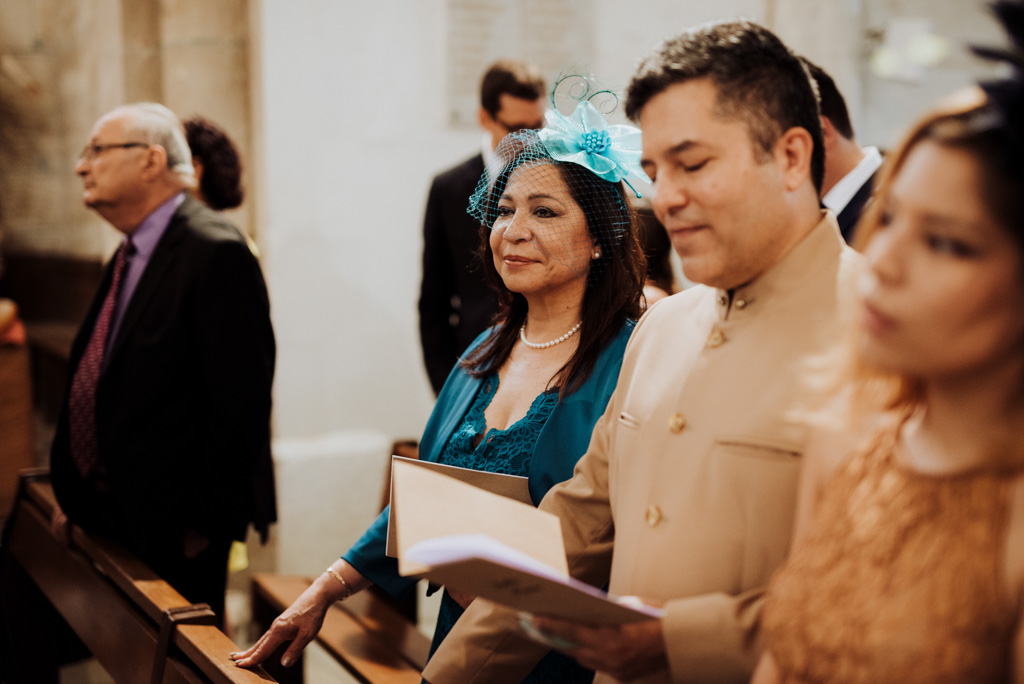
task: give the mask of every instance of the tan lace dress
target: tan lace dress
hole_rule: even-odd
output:
[[[932,477],[908,471],[895,458],[899,424],[883,429],[867,448],[851,457],[823,488],[811,532],[771,583],[763,614],[764,643],[774,656],[784,682],[896,682],[900,684],[956,682],[986,683],[1009,680],[1016,609],[1006,595],[1003,566],[1012,485],[1019,473],[995,474],[984,472]]]

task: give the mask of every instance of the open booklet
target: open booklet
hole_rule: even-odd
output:
[[[392,473],[392,514],[400,574],[423,576],[431,580],[520,610],[596,625],[617,625],[660,617],[662,610],[615,598],[569,576],[559,518],[532,506],[449,477],[435,470],[394,458]]]
[[[396,464],[400,462],[411,466],[432,470],[479,488],[532,506],[532,501],[528,486],[528,478],[471,469],[393,455],[392,460],[392,473]],[[398,558],[398,548],[396,540],[395,522],[397,518],[397,502],[394,495],[394,481],[392,481],[391,502],[392,507],[387,530],[386,556]]]

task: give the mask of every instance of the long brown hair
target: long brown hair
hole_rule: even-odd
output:
[[[552,161],[562,175],[574,200],[584,213],[589,234],[600,248],[601,256],[591,262],[581,308],[581,325],[577,350],[552,379],[551,385],[558,387],[563,397],[579,389],[590,376],[602,350],[619,332],[626,321],[638,319],[642,310],[641,299],[645,274],[645,259],[638,240],[638,219],[628,200],[622,184],[604,181],[577,164]],[[490,337],[460,363],[473,377],[483,377],[497,371],[507,360],[518,339],[520,327],[526,322],[528,305],[525,297],[506,288],[495,267],[489,239],[491,230],[489,221],[481,225],[479,253],[487,282],[498,293],[499,307],[495,316],[496,328]],[[615,223],[628,226],[619,235],[600,229],[599,221],[609,221],[608,217],[615,217]]]

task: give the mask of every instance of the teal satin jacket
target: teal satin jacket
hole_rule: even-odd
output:
[[[616,384],[626,345],[635,323],[629,320],[601,353],[588,380],[575,392],[559,401],[539,435],[531,462],[528,481],[531,496],[536,506],[553,485],[571,478],[576,462],[586,451],[596,422],[604,412]],[[437,400],[420,441],[420,459],[437,462],[453,432],[460,426],[484,379],[471,376],[457,365],[449,376]],[[392,595],[398,596],[415,586],[417,578],[399,576],[396,559],[385,556],[389,510],[388,506],[377,518],[357,542],[342,557],[366,578]],[[489,329],[481,334],[467,349],[468,354],[491,334]]]

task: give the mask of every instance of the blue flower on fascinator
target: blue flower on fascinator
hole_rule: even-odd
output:
[[[538,135],[550,156],[559,161],[570,162],[583,166],[605,181],[612,182],[624,181],[636,195],[641,196],[626,179],[628,176],[650,182],[640,165],[641,151],[641,131],[633,126],[623,125],[608,126],[604,118],[589,101],[580,101],[571,116],[567,117],[552,108],[545,113],[546,127],[539,131]]]

